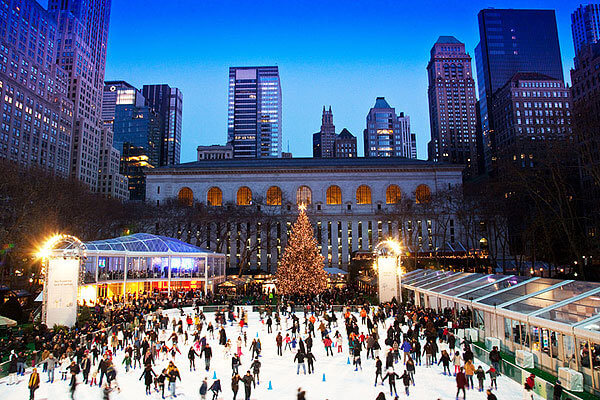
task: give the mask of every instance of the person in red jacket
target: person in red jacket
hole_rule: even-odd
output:
[[[462,389],[463,395],[463,399],[466,399],[466,393],[465,388],[467,385],[467,381],[466,376],[464,372],[464,368],[462,366],[456,376],[457,391],[456,398],[458,399],[459,394]]]
[[[526,378],[526,382],[531,389],[535,388],[535,376],[534,374],[530,374],[529,377]]]

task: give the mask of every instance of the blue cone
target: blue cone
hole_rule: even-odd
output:
[[[351,365],[350,360],[348,356],[347,362],[348,366],[350,363]]]
[[[213,377],[213,379],[217,379],[216,371],[215,370]]]
[[[256,334],[256,338],[260,337],[259,336],[258,331]]]
[[[270,380],[269,383],[267,390],[272,390],[273,388],[272,389],[272,384]]]
[[[322,381],[325,382],[326,381],[326,377],[324,372],[323,374]]]

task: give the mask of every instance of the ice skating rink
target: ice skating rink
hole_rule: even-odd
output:
[[[362,352],[362,370],[355,372],[353,364],[348,365],[348,347],[345,338],[341,354],[334,348],[334,356],[327,357],[317,329],[312,351],[316,358],[315,373],[310,375],[296,374],[296,365],[293,360],[295,354],[287,349],[281,357],[277,356],[275,338],[278,331],[273,322],[273,334],[267,334],[267,328],[261,324],[258,313],[250,312],[247,330],[248,348],[242,349],[241,366],[238,371],[242,377],[249,368],[251,363],[249,347],[253,338],[260,337],[262,345],[260,383],[252,392],[251,399],[270,400],[296,400],[298,386],[306,390],[306,400],[347,400],[351,399],[374,400],[382,390],[387,399],[392,399],[387,382],[374,388],[375,360],[366,360],[366,351]],[[204,377],[208,377],[208,385],[212,384],[214,373],[220,379],[223,390],[217,399],[234,399],[231,387],[231,357],[224,358],[224,347],[218,344],[218,329],[215,329],[215,339],[207,338],[214,351],[210,371],[204,371],[204,359],[196,358],[196,371],[190,371],[187,355],[191,343],[183,345],[183,337],[179,341],[180,354],[175,355],[175,363],[181,374],[181,381],[177,382],[177,399],[200,399],[199,388]],[[454,376],[443,376],[441,366],[426,367],[416,366],[415,385],[410,387],[410,398],[421,400],[456,399],[456,385]],[[133,369],[126,373],[122,361],[124,353],[120,350],[114,359],[120,391],[111,392],[111,399],[127,400],[160,399],[160,394],[155,392],[149,396],[145,395],[145,386],[141,379],[142,369]],[[68,381],[60,381],[60,371],[56,369],[54,384],[46,383],[47,376],[39,367],[41,384],[36,393],[36,400],[54,400],[69,399]],[[19,384],[9,386],[7,377],[0,381],[0,400],[29,399],[29,391],[27,385],[31,368],[24,377],[19,377]],[[494,391],[499,400],[522,399],[522,385],[500,375],[498,379],[498,391]],[[102,389],[79,383],[74,398],[80,400],[98,400],[103,398]],[[240,329],[238,324],[226,328],[227,338],[231,340],[234,352]],[[481,393],[476,390],[467,390],[467,399],[486,399],[485,392]],[[153,369],[158,375],[168,363],[170,358],[157,361]],[[331,338],[337,329],[346,338],[342,316],[338,313],[339,328],[333,328]],[[402,381],[398,380],[396,385],[400,399],[406,398]],[[206,313],[203,335],[210,320],[214,323],[214,313]],[[398,376],[404,372],[404,366],[401,361],[393,366]],[[380,338],[381,349],[380,356],[385,366],[386,347]],[[180,318],[179,310],[170,310],[166,312],[172,318]],[[242,382],[236,399],[244,399],[244,388]],[[385,339],[386,331],[379,325],[380,337]],[[487,365],[475,359],[475,366],[481,365],[487,370]],[[297,313],[303,330],[303,313]],[[184,309],[185,313],[193,314],[193,309]],[[359,325],[362,331],[366,331],[366,325]],[[167,387],[164,396],[170,399]],[[485,388],[490,384],[486,375]],[[446,348],[446,344],[440,344],[440,350]],[[213,399],[210,391],[206,399]],[[286,327],[282,319],[282,331]],[[267,390],[270,382],[273,390]]]

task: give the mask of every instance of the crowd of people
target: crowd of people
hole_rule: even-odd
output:
[[[35,328],[32,336],[36,354],[28,384],[31,400],[40,386],[59,380],[67,383],[73,399],[79,385],[100,386],[106,400],[119,387],[117,374],[137,370],[146,395],[177,396],[177,385],[182,379],[180,371],[183,361],[192,372],[202,368],[209,372],[212,358],[219,355],[231,360],[231,387],[235,400],[242,385],[245,400],[249,400],[253,390],[261,381],[261,355],[264,341],[275,347],[277,356],[289,355],[295,366],[296,375],[314,374],[317,361],[313,350],[315,345],[323,346],[325,357],[346,357],[353,371],[363,371],[363,357],[374,361],[374,386],[388,386],[377,395],[377,400],[385,400],[387,390],[391,399],[398,399],[397,381],[403,386],[405,395],[409,397],[416,378],[422,368],[439,368],[446,377],[440,384],[456,384],[456,398],[466,399],[468,390],[485,392],[488,400],[496,400],[501,354],[496,348],[489,354],[489,366],[476,361],[469,341],[455,337],[456,329],[469,324],[470,313],[446,309],[441,312],[393,303],[377,306],[345,307],[338,312],[322,297],[297,307],[293,301],[282,301],[279,305],[260,307],[260,320],[264,324],[266,337],[247,338],[248,313],[245,308],[233,304],[222,306],[208,318],[200,308],[209,301],[184,293],[169,297],[139,296],[108,300],[95,305],[87,322],[73,329],[53,330]],[[223,389],[223,384],[216,374],[211,381],[208,376],[201,381],[199,398],[216,400]],[[13,351],[10,355],[9,385],[18,382],[17,376],[24,374],[26,362],[22,353]],[[531,399],[534,376],[525,383],[524,398]],[[231,328],[227,333],[226,326],[239,326],[239,333],[231,338]],[[304,399],[307,391],[298,388],[298,399]],[[246,372],[240,371],[243,354],[247,367]],[[210,345],[209,339],[218,342],[216,350]],[[177,313],[164,313],[168,309],[180,309]],[[114,357],[118,354],[122,360],[117,365]],[[183,306],[193,307],[184,313]]]

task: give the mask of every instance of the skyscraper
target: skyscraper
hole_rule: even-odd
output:
[[[518,72],[533,72],[542,74],[554,79],[563,81],[562,63],[560,53],[555,15],[554,10],[483,9],[478,15],[479,23],[480,41],[475,50],[477,70],[480,108],[481,128],[483,154],[478,156],[483,157],[485,170],[490,170],[494,151],[494,122],[490,117],[492,113],[489,109],[494,93],[503,86]]]
[[[431,50],[431,57],[427,68],[429,84],[428,92],[431,133],[431,140],[428,147],[428,158],[432,161],[439,161],[465,165],[467,174],[476,173],[472,170],[476,165],[477,158],[476,149],[476,107],[475,82],[472,75],[471,58],[465,51],[465,45],[452,36],[440,36]]]
[[[102,136],[100,114],[104,81],[109,20],[111,0],[49,0],[48,5],[49,12],[56,20],[57,26],[56,51],[55,57],[56,63],[68,73],[68,95],[74,104],[74,119],[71,148],[71,176],[86,184],[93,190],[97,190],[99,174],[99,157]]]
[[[26,167],[35,166],[43,168],[64,177],[69,176],[69,171],[73,121],[73,103],[67,96],[69,74],[55,64],[55,43],[57,32],[57,24],[53,17],[34,0],[7,0],[0,2],[0,103],[2,107],[2,122],[0,128],[0,157],[14,162]]]
[[[141,91],[126,82],[120,81],[106,82],[103,94],[103,106],[102,113],[105,129],[109,129],[114,133],[112,141],[114,146],[120,153],[120,173],[128,177],[129,199],[134,200],[145,200],[145,169],[158,167],[161,159],[161,138],[163,133],[160,115],[153,108],[149,106]]]
[[[158,113],[161,121],[160,156],[159,165],[162,166],[180,164],[182,121],[183,93],[177,88],[172,88],[166,84],[158,85],[144,85],[142,91],[144,97],[148,103],[148,105]]]
[[[364,157],[402,157],[411,158],[413,154],[413,146],[410,128],[410,118],[402,112],[397,116],[395,109],[388,104],[384,97],[377,97],[374,107],[370,109],[366,119],[367,127],[364,131]]]
[[[571,26],[575,52],[576,57],[584,44],[590,44],[597,43],[600,39],[600,4],[590,4],[586,5],[582,5],[571,14]]]
[[[282,134],[281,119],[282,111],[280,78],[277,66],[265,66],[261,67],[229,67],[228,134],[228,142],[232,144],[235,158],[258,158],[281,157],[282,147]]]
[[[333,123],[333,117],[331,105],[327,111],[324,105],[323,107],[322,116],[322,122],[320,131],[313,134],[313,157],[320,158],[325,158],[334,157],[335,147],[334,143],[336,138],[335,126]]]
[[[336,137],[334,144],[334,158],[357,158],[357,138],[349,131],[344,127],[341,132]]]

